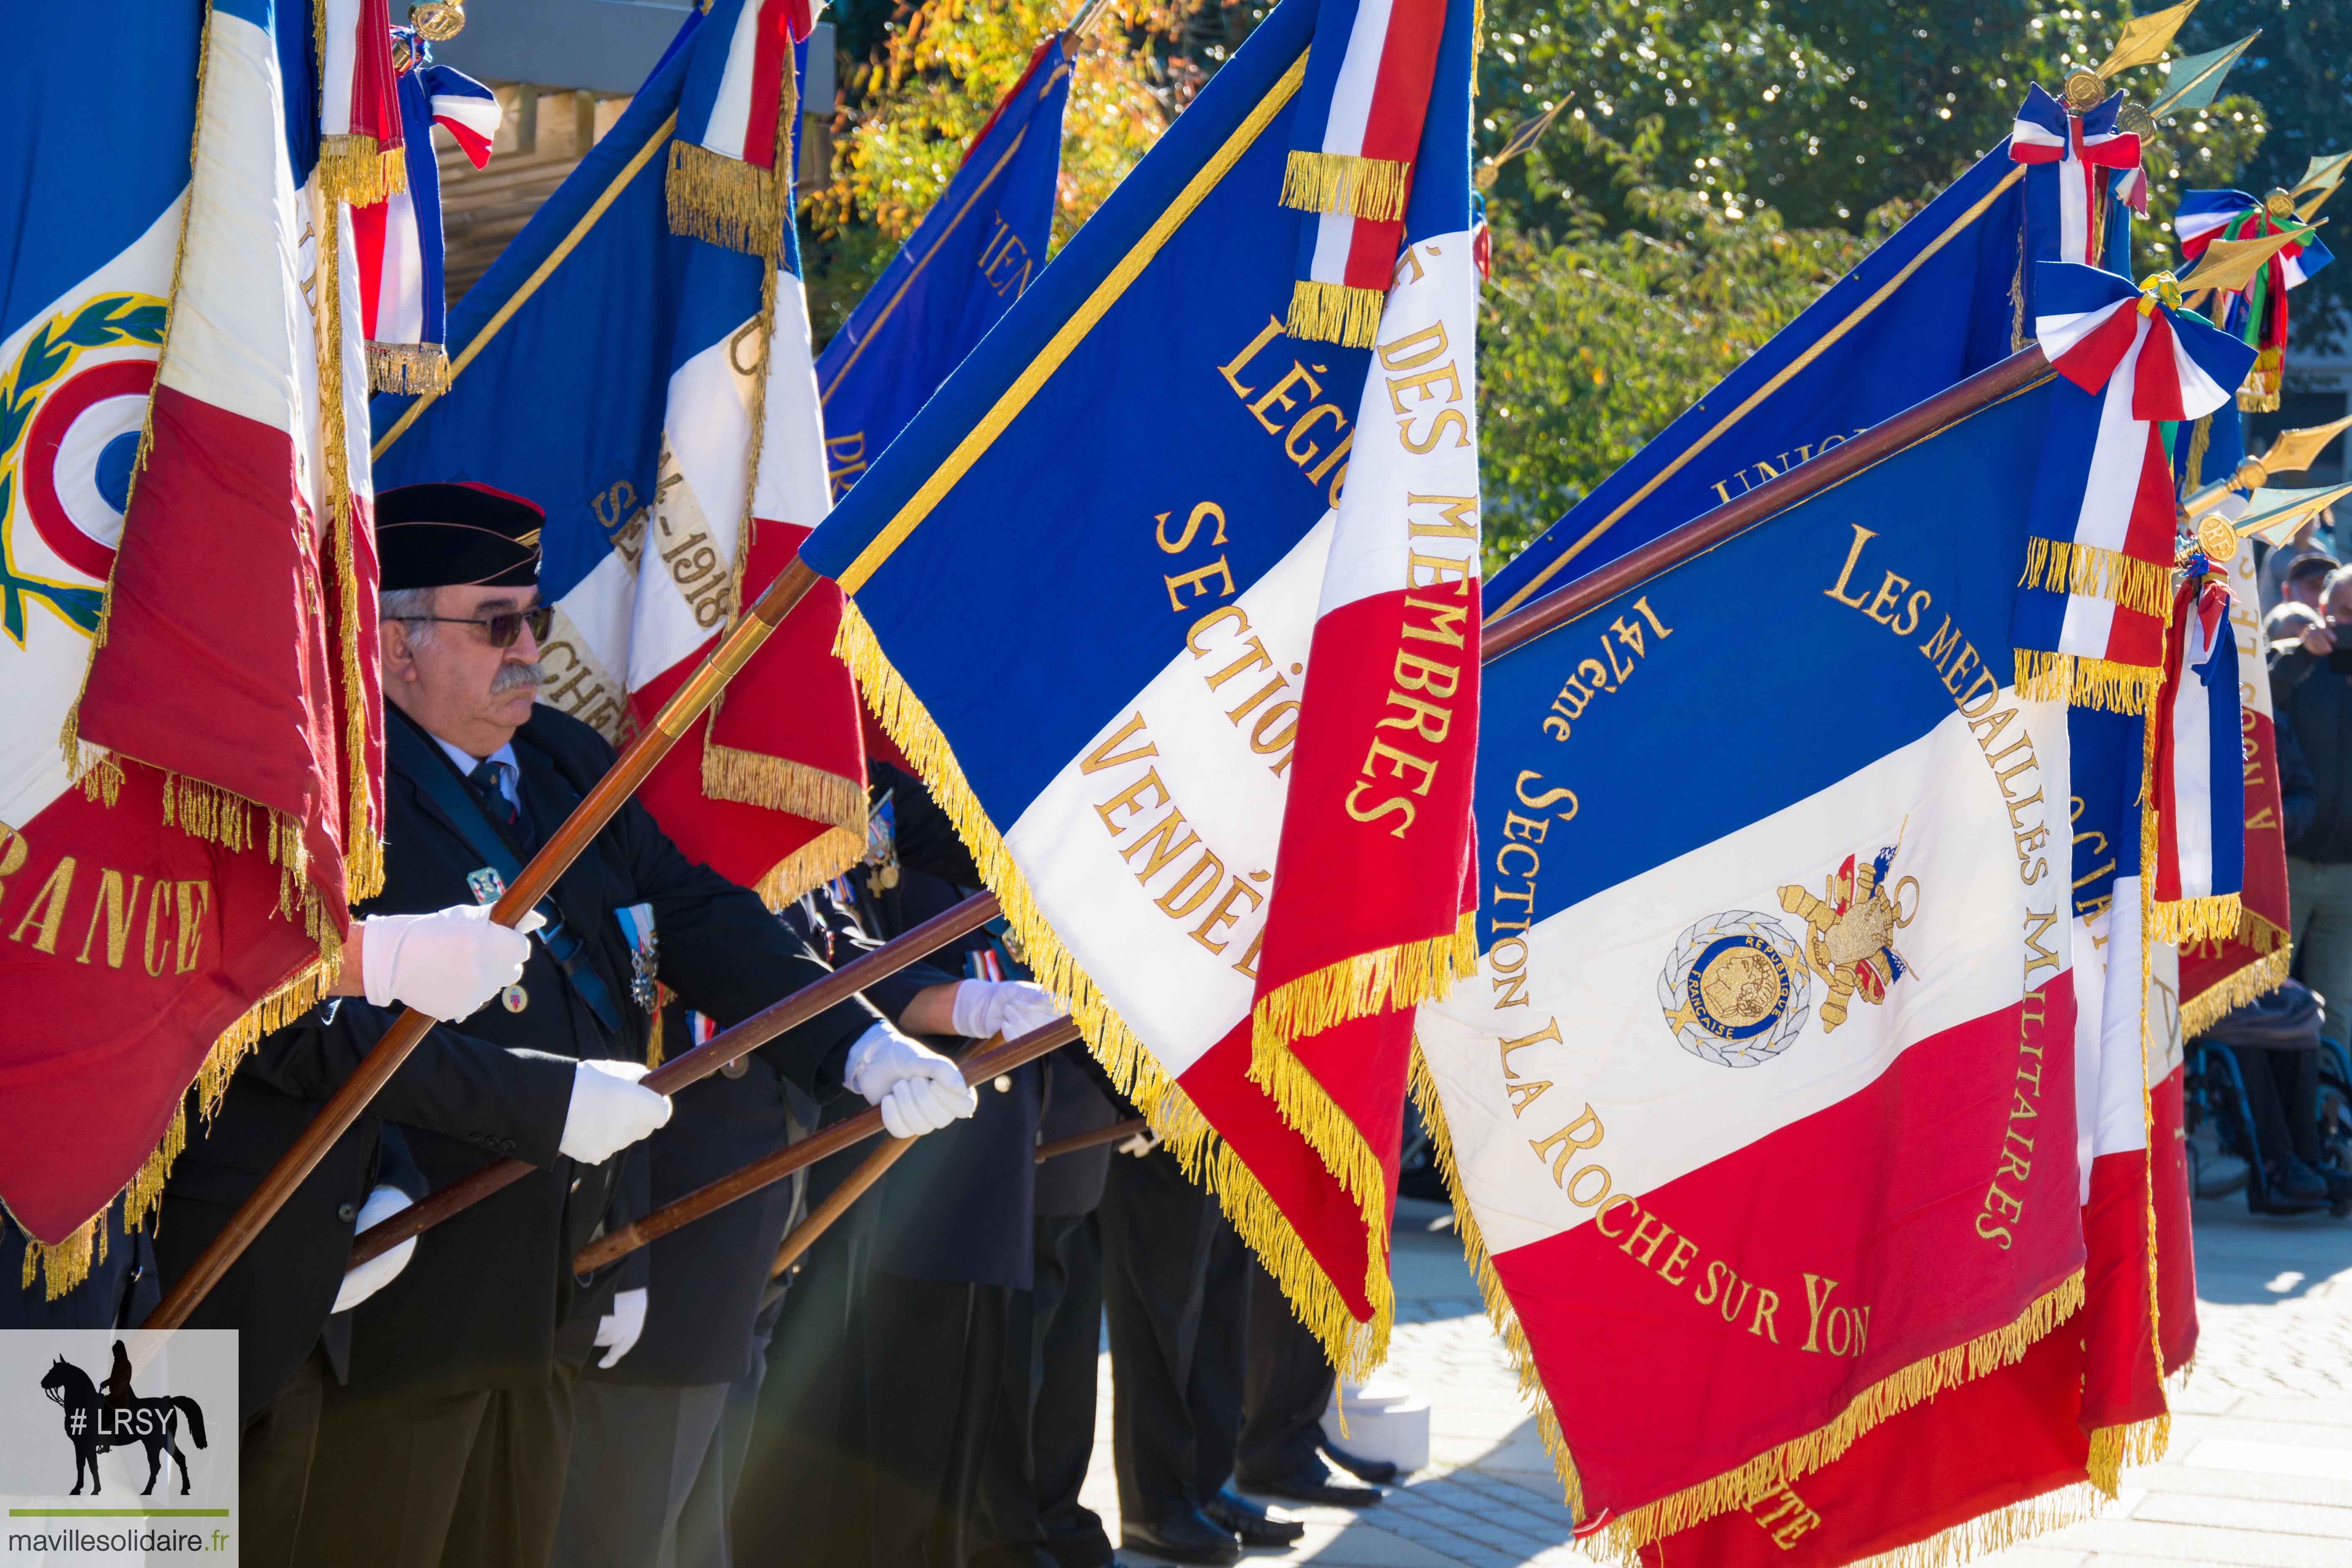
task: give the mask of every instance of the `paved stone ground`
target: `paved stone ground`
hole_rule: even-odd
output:
[[[2188,1387],[2176,1399],[2172,1447],[2164,1462],[2125,1473],[2121,1497],[2100,1517],[1981,1562],[1988,1568],[2151,1568],[2157,1564],[2212,1564],[2248,1568],[2352,1568],[2352,1221],[2255,1218],[2235,1198],[2196,1205],[2201,1345]],[[1548,1568],[1592,1561],[1574,1549],[1555,1480],[1440,1207],[1406,1203],[1399,1217],[1394,1268],[1401,1306],[1390,1369],[1433,1405],[1432,1464],[1369,1510],[1299,1509],[1309,1531],[1296,1550],[1251,1554],[1250,1564],[1312,1563],[1320,1568]],[[1108,1442],[1109,1384],[1106,1356],[1096,1463],[1085,1496],[1117,1533]],[[1139,1567],[1159,1560],[1129,1552],[1121,1560]]]

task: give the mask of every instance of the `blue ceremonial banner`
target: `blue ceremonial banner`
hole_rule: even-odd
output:
[[[853,596],[842,646],[878,716],[956,822],[1042,980],[1067,998],[1089,1042],[1196,1176],[1211,1186],[1337,1362],[1375,1361],[1390,1314],[1386,1232],[1409,1051],[1411,989],[1444,965],[1422,943],[1455,944],[1475,705],[1475,290],[1468,176],[1472,5],[1448,0],[1396,268],[1378,324],[1385,381],[1367,382],[1373,353],[1287,332],[1302,228],[1320,219],[1281,205],[1317,14],[1316,0],[1284,0],[845,496],[802,552]],[[1340,1075],[1269,1073],[1252,1025],[1271,918],[1317,889],[1276,873],[1293,839],[1286,808],[1452,860],[1417,883],[1443,904],[1431,920],[1388,935],[1375,997],[1339,1020],[1383,1035]],[[1318,705],[1357,673],[1377,711],[1395,660],[1360,652],[1396,629],[1416,588],[1433,619],[1407,673],[1419,738],[1363,726],[1347,742],[1384,769],[1349,820],[1349,789],[1294,791],[1317,758]],[[1376,547],[1354,551],[1352,522],[1393,489],[1395,506]],[[1443,483],[1387,484],[1419,455],[1451,465]],[[1297,1038],[1336,1031],[1319,1014]]]
[[[1070,77],[1065,34],[1056,33],[1039,45],[1026,69],[970,145],[957,174],[818,359],[817,380],[825,420],[827,458],[835,497],[846,491],[1045,266],[1055,206],[1064,113]]]
[[[2011,161],[2006,141],[1982,158],[1488,581],[1484,599],[1489,617],[1506,614],[1731,499],[2010,354],[2031,338],[2030,300],[2018,292],[2025,215],[2024,166]]]

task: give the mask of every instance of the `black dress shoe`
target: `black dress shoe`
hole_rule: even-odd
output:
[[[1286,1476],[1272,1478],[1237,1477],[1240,1485],[1246,1490],[1279,1497],[1286,1500],[1339,1507],[1360,1508],[1378,1504],[1383,1495],[1377,1487],[1360,1486],[1339,1480],[1318,1456]]]
[[[1394,1482],[1400,1473],[1394,1462],[1370,1458],[1352,1454],[1327,1441],[1322,1446],[1322,1453],[1334,1464],[1362,1480],[1376,1485],[1384,1486]]]
[[[1240,1561],[1243,1547],[1235,1534],[1198,1510],[1150,1525],[1122,1520],[1122,1546],[1127,1550],[1143,1552],[1180,1563],[1210,1565],[1213,1568],[1224,1568]]]
[[[1265,1509],[1226,1488],[1203,1502],[1202,1510],[1213,1521],[1231,1531],[1246,1548],[1284,1548],[1297,1542],[1305,1533],[1304,1522],[1286,1518],[1278,1519]]]

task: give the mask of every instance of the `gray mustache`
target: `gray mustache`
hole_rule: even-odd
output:
[[[546,682],[541,664],[509,662],[502,664],[494,677],[490,691],[493,696],[527,687],[535,689]]]

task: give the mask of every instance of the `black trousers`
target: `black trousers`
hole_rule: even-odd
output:
[[[835,1503],[831,1554],[824,1561],[835,1568],[963,1568],[986,1542],[979,1497],[982,1454],[995,1426],[1005,1347],[1007,1287],[910,1279],[876,1270],[867,1276],[854,1360],[862,1381],[862,1421],[853,1437],[864,1463],[855,1466]]]
[[[431,1395],[361,1396],[330,1384],[323,1402],[319,1445],[294,1560],[307,1568],[544,1568],[551,1562],[569,1458],[573,1390],[582,1369],[579,1363],[557,1360],[533,1386]]]
[[[1182,1516],[1214,1492],[1221,1475],[1203,1483],[1192,1387],[1210,1268],[1217,1237],[1230,1231],[1213,1197],[1191,1183],[1165,1148],[1140,1156],[1114,1158],[1097,1218],[1103,1249],[1103,1292],[1114,1381],[1113,1447],[1121,1517],[1152,1526]]]
[[[251,1568],[289,1568],[294,1560],[319,1438],[325,1390],[332,1381],[323,1350],[315,1346],[290,1381],[278,1394],[242,1421],[239,1444],[239,1512],[242,1527],[238,1561]]]
[[[831,1546],[837,1501],[847,1498],[863,1466],[864,1378],[860,1352],[866,1263],[877,1205],[868,1201],[855,1205],[811,1247],[793,1278],[770,1338],[730,1521],[734,1560],[751,1568],[847,1562]]]
[[[2252,1047],[2231,1047],[2245,1081],[2250,1112],[2265,1164],[2274,1164],[2289,1154],[2310,1165],[2319,1163],[2318,1097],[2319,1050],[2276,1050]]]
[[[981,1492],[988,1544],[972,1558],[977,1568],[1107,1568],[1115,1555],[1099,1517],[1078,1500],[1091,1460],[1097,1403],[1097,1363],[1102,1320],[1101,1248],[1091,1214],[1034,1219],[1034,1289],[1010,1292],[1007,1320],[1007,1367],[1001,1383],[997,1419],[984,1455]]]
[[[1244,1420],[1236,1441],[1234,1468],[1243,1486],[1286,1478],[1314,1461],[1324,1438],[1320,1419],[1329,1405],[1337,1376],[1320,1344],[1292,1310],[1276,1281],[1254,1255],[1248,1255],[1236,1237],[1234,1246],[1244,1255],[1247,1278],[1247,1347],[1243,1377]]]

